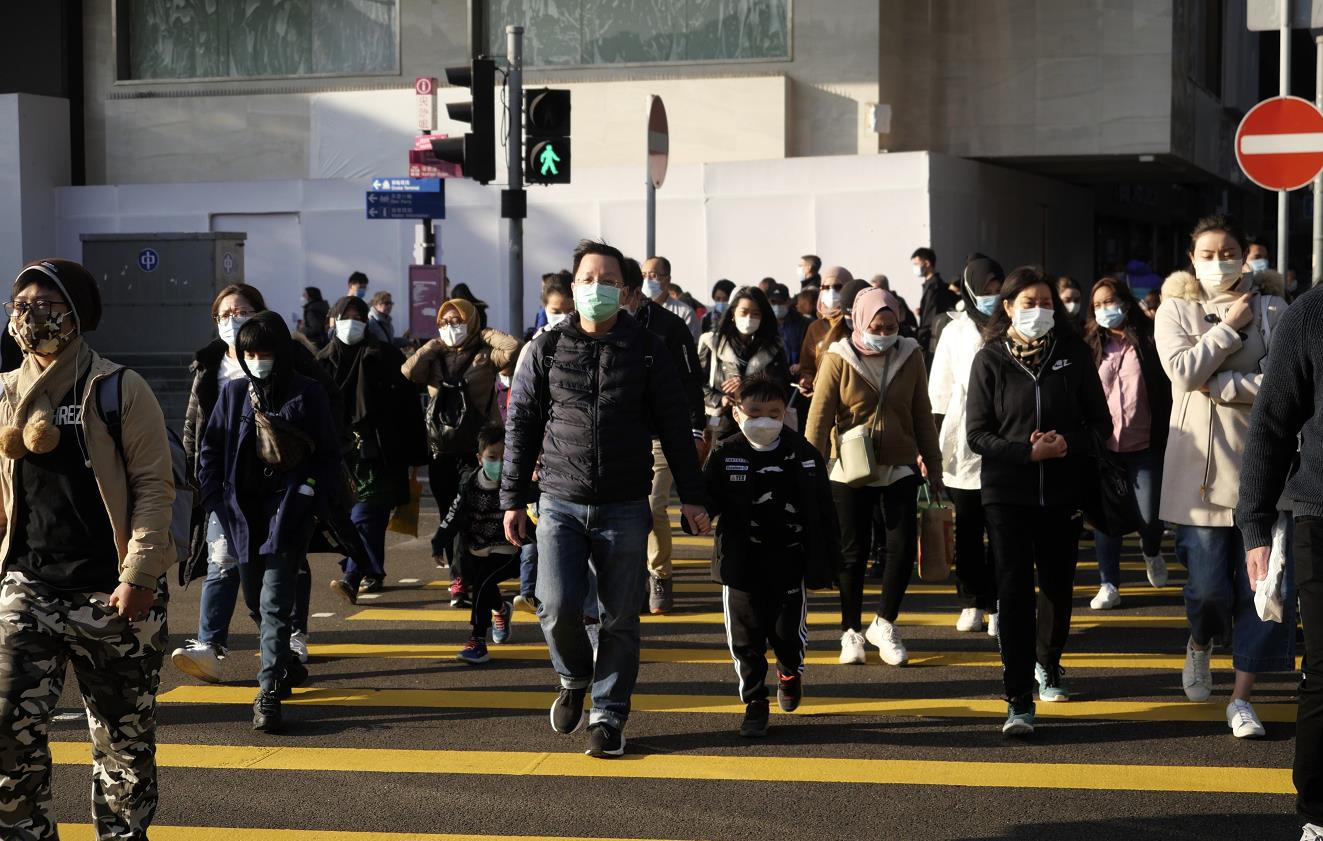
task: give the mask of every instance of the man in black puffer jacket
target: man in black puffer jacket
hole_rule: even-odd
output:
[[[542,603],[541,622],[562,688],[550,712],[554,730],[570,734],[580,725],[584,695],[592,688],[588,754],[615,757],[624,753],[623,733],[639,663],[638,601],[651,518],[647,501],[653,480],[652,436],[656,434],[673,471],[686,516],[697,533],[710,532],[686,404],[676,398],[682,386],[666,344],[620,308],[624,258],[616,248],[584,240],[575,251],[573,291],[577,313],[533,340],[516,377],[508,408],[507,436],[501,490],[507,537],[518,546],[526,539],[524,507],[529,503],[534,468],[540,472],[537,599]],[[591,573],[595,573],[603,612],[596,657],[583,623],[583,605]]]

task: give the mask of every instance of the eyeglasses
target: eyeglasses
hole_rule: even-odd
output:
[[[843,290],[843,284],[828,284],[821,287],[824,290],[834,290],[838,291]]]
[[[646,279],[660,279],[669,277],[669,275],[655,271],[643,272],[643,277]]]
[[[619,289],[625,288],[623,282],[614,278],[600,278],[578,278],[573,282],[577,285],[589,285],[597,283]]]
[[[34,301],[10,301],[4,303],[4,308],[8,318],[23,317],[30,313],[39,318],[44,318],[50,315],[53,307],[68,307],[64,302],[53,302],[42,300]]]
[[[229,318],[250,318],[257,313],[253,310],[227,310],[219,313],[213,320],[218,323]]]

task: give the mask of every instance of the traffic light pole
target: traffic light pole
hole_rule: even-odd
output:
[[[523,221],[526,215],[526,195],[523,189],[522,166],[523,101],[522,80],[522,46],[524,27],[511,25],[506,27],[508,71],[507,78],[507,99],[509,110],[507,145],[508,188],[502,194],[502,216],[507,219],[508,244],[509,332],[517,336],[523,333],[524,298]]]

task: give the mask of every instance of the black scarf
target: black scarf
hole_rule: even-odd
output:
[[[328,364],[329,372],[344,400],[343,423],[345,429],[354,429],[367,418],[369,412],[367,393],[370,377],[364,375],[364,364],[376,341],[372,337],[365,334],[363,340],[355,345],[347,345],[336,338],[331,341],[321,355]]]

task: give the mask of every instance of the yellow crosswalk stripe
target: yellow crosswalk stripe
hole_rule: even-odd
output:
[[[1184,616],[1075,613],[1070,626],[1075,629],[1112,628],[1184,628],[1188,622]],[[382,607],[363,609],[349,616],[349,620],[372,621],[399,621],[465,624],[469,622],[469,610],[451,610],[447,608],[424,608],[420,609]],[[677,613],[640,616],[642,624],[708,624],[720,626],[724,624],[723,614],[715,612]],[[915,613],[901,613],[896,625],[900,627],[946,627],[955,625],[952,616],[947,613]],[[809,612],[809,625],[839,625],[840,617],[838,612]]]
[[[454,659],[463,646],[439,644],[362,644],[313,644],[308,647],[312,658]],[[1185,661],[1183,655],[1103,653],[1068,653],[1063,656],[1062,666],[1069,669],[1153,670],[1179,670]],[[1000,668],[1002,664],[994,643],[989,640],[989,651],[954,651],[930,652],[910,650],[910,663],[915,666]],[[732,656],[723,648],[715,646],[709,648],[641,648],[640,662],[700,665],[730,665]],[[510,661],[544,660],[548,657],[546,644],[492,644],[487,649],[492,659]],[[809,650],[805,663],[816,666],[838,666],[838,652]],[[1232,656],[1214,655],[1211,664],[1213,669],[1228,670],[1233,668]]]
[[[153,825],[150,831],[153,841],[580,841],[618,841],[610,838],[514,835],[379,832],[222,827],[171,826]],[[91,837],[94,833],[93,825],[61,823],[58,830],[67,837]]]
[[[299,687],[285,704],[354,707],[388,707],[422,709],[497,709],[546,711],[554,697],[550,693],[525,691],[340,688]],[[930,718],[1003,718],[1006,714],[1006,702],[992,699],[898,699],[815,697],[809,691],[796,715],[870,715]],[[1192,703],[1184,701],[1074,701],[1037,705],[1038,718],[1162,722],[1225,722],[1225,705],[1219,702]],[[634,712],[715,714],[743,714],[744,706],[733,691],[730,695],[672,695],[637,693],[631,698]],[[160,703],[252,705],[254,693],[253,687],[214,685],[188,685],[174,689],[158,697]],[[1264,722],[1295,722],[1295,704],[1261,702],[1254,707]],[[773,708],[773,714],[786,715]]]
[[[528,776],[586,778],[703,780],[1018,788],[1280,794],[1294,793],[1290,770],[1267,768],[929,760],[757,757],[676,753],[632,753],[608,762],[578,752],[413,750],[399,749],[271,747],[159,744],[156,762],[163,767],[265,771],[335,771],[345,773],[389,773]],[[89,747],[81,743],[54,743],[55,761],[62,764],[87,764]]]
[[[1166,586],[1159,588],[1141,585],[1121,590],[1122,598],[1145,597],[1181,597],[1184,592],[1181,586]],[[674,593],[703,594],[720,594],[722,586],[714,582],[676,581],[672,585]],[[954,596],[958,593],[954,585],[940,584],[910,583],[905,594]],[[1097,593],[1097,586],[1089,585],[1074,586],[1074,596],[1079,597],[1091,597]],[[435,590],[446,590],[450,585],[450,580],[435,580],[422,585],[422,589]],[[863,591],[867,595],[880,595],[882,588],[880,584],[866,584]],[[810,591],[824,595],[835,594],[833,590]]]
[[[710,557],[701,558],[675,558],[672,562],[673,567],[686,568],[710,568]],[[1122,561],[1119,568],[1124,571],[1143,571],[1147,568],[1143,562]],[[1080,570],[1090,570],[1098,568],[1096,561],[1081,561],[1076,568]],[[701,544],[710,553],[711,547],[711,538],[688,538],[692,540],[702,540],[708,542]],[[686,544],[688,545],[699,546],[700,544]],[[1098,589],[1095,585],[1094,592]]]

